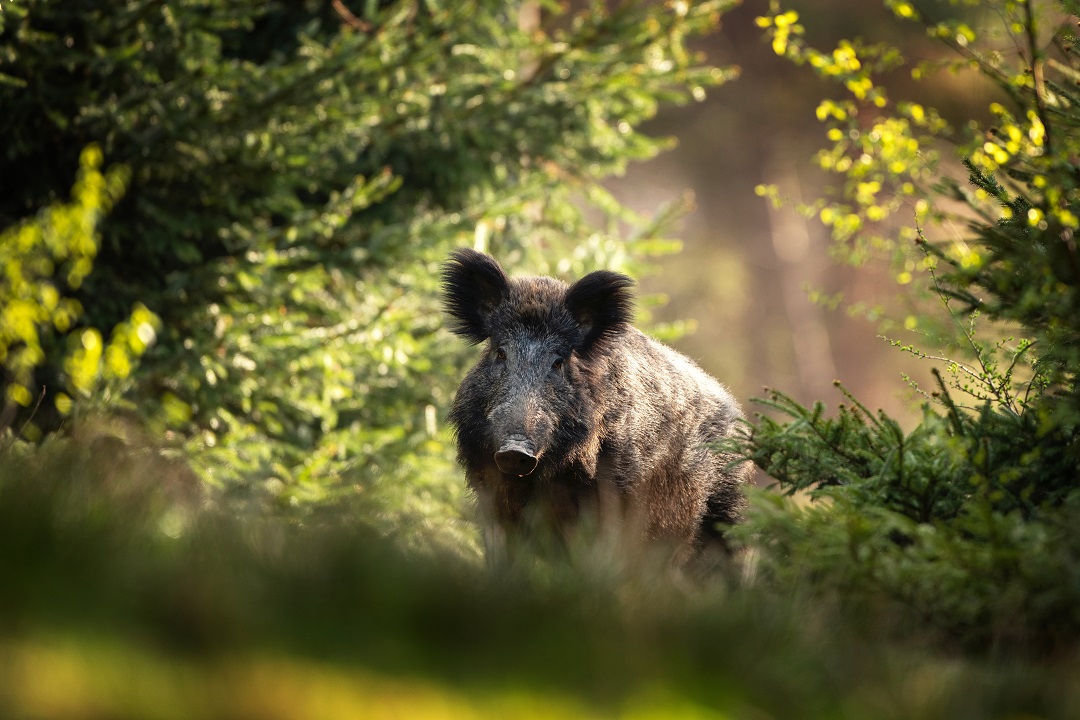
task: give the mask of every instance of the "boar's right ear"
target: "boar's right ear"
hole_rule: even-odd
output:
[[[454,251],[442,271],[443,306],[451,319],[450,330],[474,344],[484,341],[491,335],[488,319],[493,311],[501,304],[509,289],[508,278],[495,260],[487,255],[468,248],[461,248]]]
[[[590,273],[573,284],[567,291],[565,304],[585,333],[579,351],[585,355],[602,346],[604,342],[623,331],[632,322],[633,308],[633,295],[630,289],[634,283],[629,277],[610,271],[603,270]]]

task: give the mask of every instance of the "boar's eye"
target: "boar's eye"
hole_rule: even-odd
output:
[[[564,364],[564,358],[560,357],[556,357],[552,364],[552,369],[556,371],[561,370]]]
[[[504,362],[507,358],[507,354],[505,348],[500,347],[496,349],[496,360],[499,362]]]

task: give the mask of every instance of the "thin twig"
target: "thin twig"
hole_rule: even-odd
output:
[[[1045,99],[1044,63],[1041,52],[1038,47],[1035,24],[1034,12],[1032,6],[1032,0],[1024,0],[1023,4],[1025,15],[1025,30],[1029,47],[1031,68],[1033,79],[1037,113],[1044,130],[1044,138],[1045,154],[1049,157],[1052,151],[1051,128],[1047,114]]]
[[[19,434],[21,437],[36,414],[46,394],[46,386],[42,386],[41,391],[35,404],[28,417],[20,429]]]
[[[352,13],[344,4],[343,0],[332,0],[332,6],[337,13],[347,25],[365,33],[371,33],[371,25],[362,20]]]

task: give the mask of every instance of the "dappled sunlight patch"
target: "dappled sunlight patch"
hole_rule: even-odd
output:
[[[407,717],[428,720],[466,720],[487,718],[513,720],[581,719],[611,717],[609,711],[560,694],[507,686],[483,690],[454,688],[446,683],[422,677],[389,677],[360,668],[328,664],[302,658],[267,655],[218,658],[202,662],[163,655],[143,647],[109,640],[38,637],[0,644],[0,714],[39,718],[138,718],[146,720],[166,720],[188,718],[230,718],[350,720],[396,720]],[[650,694],[627,704],[620,716],[635,720],[720,720],[728,715],[699,706],[669,692]]]

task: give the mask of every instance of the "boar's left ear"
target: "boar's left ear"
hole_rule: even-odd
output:
[[[586,275],[568,289],[565,300],[565,304],[585,333],[584,338],[579,349],[582,354],[587,355],[607,340],[623,331],[631,322],[633,313],[633,295],[630,289],[634,283],[630,278],[615,272],[601,270]]]
[[[443,306],[452,320],[450,330],[475,344],[482,342],[491,336],[489,319],[493,311],[501,304],[509,290],[509,281],[503,270],[495,260],[486,254],[467,248],[460,248],[452,253],[442,272]]]

